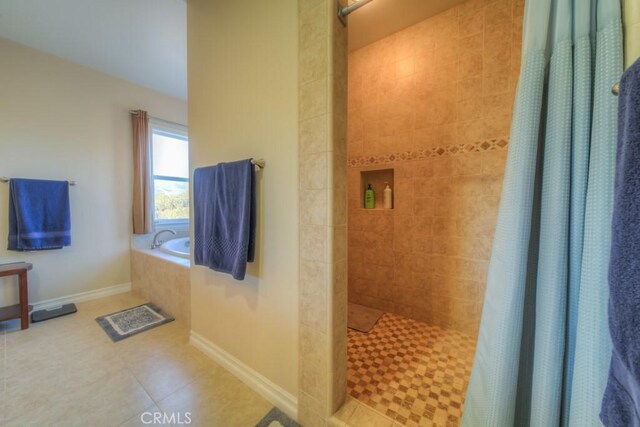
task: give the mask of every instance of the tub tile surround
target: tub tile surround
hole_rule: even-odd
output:
[[[157,250],[143,249],[131,249],[131,267],[132,291],[136,294],[153,303],[172,316],[190,326],[191,318],[190,281],[189,260],[163,253]]]
[[[328,418],[343,405],[346,395],[346,346],[347,276],[346,183],[347,171],[346,144],[347,76],[346,63],[347,59],[346,30],[335,17],[335,2],[328,0],[299,0],[299,75],[300,237],[300,331],[300,349],[298,411],[298,421],[304,426],[325,426]]]
[[[349,54],[348,120],[349,300],[442,327],[454,329],[475,336],[478,327],[507,151],[512,106],[520,65],[521,24],[524,8],[523,0],[471,0]],[[361,171],[394,168],[394,210],[362,210],[360,175]],[[382,198],[382,188],[376,188],[376,197]]]

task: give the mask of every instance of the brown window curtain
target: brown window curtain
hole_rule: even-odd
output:
[[[150,163],[150,158],[149,121],[147,112],[142,110],[131,111],[132,118],[133,138],[133,157],[134,161],[133,188],[133,234],[146,234],[153,231],[153,223],[151,209]]]

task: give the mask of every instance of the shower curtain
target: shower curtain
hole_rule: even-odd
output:
[[[601,426],[598,415],[607,376],[611,347],[607,323],[607,270],[609,258],[616,140],[617,101],[610,91],[622,74],[623,64],[620,0],[528,0],[526,6],[523,39],[522,67],[515,101],[509,150],[475,359],[464,406],[463,426]]]

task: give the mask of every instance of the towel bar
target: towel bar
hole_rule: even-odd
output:
[[[3,176],[1,177],[0,178],[0,182],[4,183],[8,183],[10,180],[11,179]],[[75,186],[76,184],[76,182],[74,181],[68,181],[69,185],[71,186]]]
[[[264,159],[254,159],[250,161],[253,165],[257,166],[261,169],[264,168],[266,163]]]

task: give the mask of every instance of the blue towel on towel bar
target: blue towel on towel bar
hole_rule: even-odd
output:
[[[194,170],[194,260],[196,265],[204,265],[214,270],[230,274],[237,280],[245,279],[246,263],[254,261],[255,247],[256,209],[255,180],[255,171],[250,159],[200,168]]]
[[[27,251],[58,249],[71,244],[70,221],[69,190],[67,181],[56,181],[25,179],[11,179],[9,194],[9,219],[8,250]]]
[[[613,348],[607,384],[601,408],[600,417],[605,426],[640,426],[640,59],[624,73],[620,83],[617,154],[616,159],[616,174],[612,231],[612,245],[609,269],[609,325]]]

